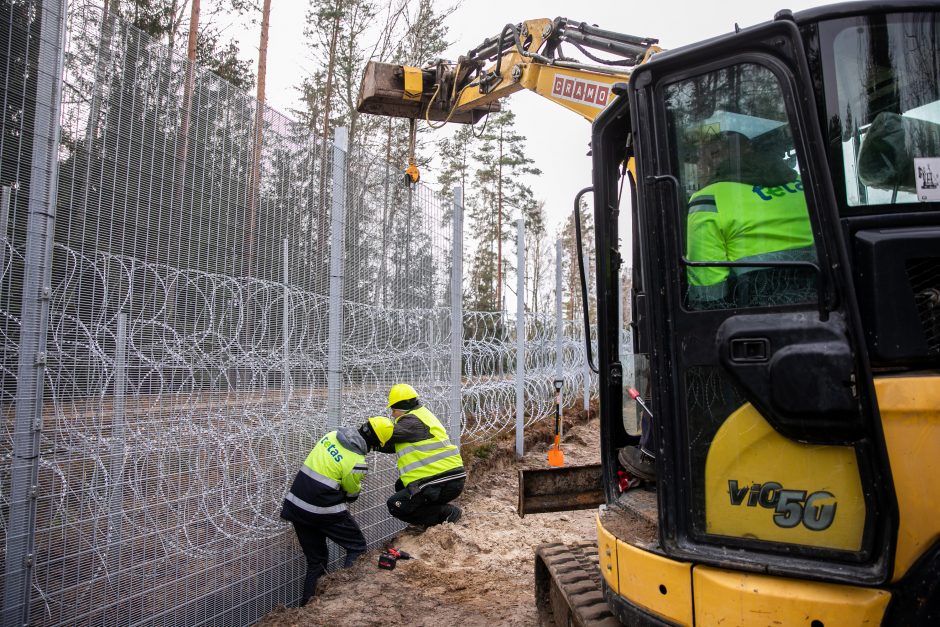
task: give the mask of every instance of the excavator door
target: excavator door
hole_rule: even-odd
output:
[[[873,390],[837,212],[800,33],[793,20],[780,20],[677,51],[637,69],[630,84],[638,163],[639,215],[648,298],[647,332],[650,341],[652,402],[656,431],[663,546],[673,558],[728,565],[776,574],[873,583],[884,582],[891,544],[888,536],[894,509],[884,444],[876,416]]]

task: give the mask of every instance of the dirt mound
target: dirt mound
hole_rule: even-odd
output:
[[[594,539],[595,510],[532,515],[520,520],[516,513],[519,468],[545,467],[553,425],[546,421],[527,429],[527,456],[516,462],[512,433],[496,441],[495,446],[465,448],[464,455],[470,475],[467,488],[457,502],[464,510],[464,517],[456,524],[446,523],[419,533],[406,530],[387,543],[412,554],[415,559],[399,562],[395,571],[377,569],[378,550],[365,554],[353,568],[332,573],[321,579],[319,595],[303,608],[277,608],[260,623],[266,627],[337,624],[371,626],[436,626],[456,624],[474,626],[537,624],[534,596],[533,559],[535,546],[549,542],[571,542]],[[582,416],[569,425],[562,443],[566,464],[599,463],[599,424],[597,418],[587,419]]]

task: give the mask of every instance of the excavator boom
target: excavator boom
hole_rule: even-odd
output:
[[[421,68],[371,61],[367,66],[361,86],[357,110],[366,113],[439,122],[475,123],[489,113],[500,110],[499,100],[523,89],[533,91],[591,121],[605,108],[612,98],[612,85],[629,80],[629,70],[660,50],[655,39],[642,38],[616,33],[564,18],[538,19],[505,26],[498,37],[488,39],[455,62],[443,61]],[[571,45],[591,60],[591,64],[573,60],[564,55],[564,44]]]

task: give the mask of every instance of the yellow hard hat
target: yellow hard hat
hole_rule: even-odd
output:
[[[387,418],[383,416],[376,416],[368,419],[368,422],[379,440],[380,446],[384,446],[393,433],[394,427],[393,423]]]
[[[388,398],[388,403],[387,407],[391,407],[403,400],[417,399],[418,394],[414,388],[408,384],[401,383],[393,386],[390,390]]]

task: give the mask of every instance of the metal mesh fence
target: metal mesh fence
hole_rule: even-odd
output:
[[[514,428],[516,420],[516,326],[514,318],[508,318],[498,313],[482,312],[465,312],[463,405],[465,413],[462,437],[465,442],[482,442],[501,432]],[[555,416],[553,381],[557,378],[556,321],[555,316],[527,314],[525,324],[524,401],[526,426],[550,416]],[[580,405],[580,396],[586,383],[592,397],[596,396],[596,375],[586,380],[583,329],[578,322],[565,321],[562,342],[562,377],[566,396],[571,403]]]
[[[325,431],[381,412],[389,385],[404,380],[414,385],[446,426],[464,442],[480,442],[514,425],[515,324],[494,313],[463,312],[463,329],[453,329],[454,209],[426,187],[402,188],[397,171],[380,160],[314,141],[307,130],[182,58],[139,31],[80,3],[64,17],[65,47],[57,43],[60,3],[4,0],[0,11],[3,118],[0,133],[0,384],[0,533],[3,549],[4,624],[18,624],[20,597],[34,624],[250,624],[278,604],[296,601],[306,565],[289,529],[278,517],[280,501],[308,450]],[[555,319],[531,315],[526,322],[526,410],[529,423],[553,413],[551,384],[555,370]],[[371,471],[353,511],[373,545],[402,528],[384,509],[395,475],[393,456],[371,456]],[[572,390],[585,383],[579,325],[567,323],[563,372]],[[43,189],[56,218],[41,210]],[[454,393],[464,405],[454,412]]]

